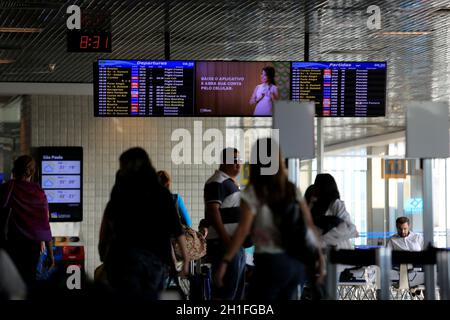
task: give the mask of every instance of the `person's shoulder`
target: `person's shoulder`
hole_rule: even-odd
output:
[[[253,185],[249,185],[243,190],[242,190],[240,194],[242,198],[246,200],[251,199],[255,199],[256,197],[256,196]]]
[[[340,199],[336,199],[332,204],[330,207],[330,210],[331,208],[334,212],[334,210],[338,210],[345,209],[345,205],[344,201]]]
[[[33,182],[30,182],[33,187],[42,192],[44,192],[43,188],[37,183]]]
[[[41,186],[37,183],[29,181],[16,181],[15,183],[21,184],[26,190],[33,192],[44,193],[44,191]]]
[[[292,188],[293,192],[294,192],[295,196],[297,199],[301,199],[303,197],[303,193],[301,192],[300,188],[299,188],[294,184],[292,182],[288,181],[289,188]]]
[[[252,185],[248,185],[244,190],[240,192],[240,197],[241,201],[244,201],[250,208],[253,213],[256,213],[257,207],[258,207],[260,203],[253,186]]]
[[[397,240],[399,237],[400,236],[396,233],[394,234],[391,236],[390,236],[388,240],[391,241]]]
[[[170,200],[172,203],[174,199],[174,198],[173,194],[166,188],[162,186],[158,186],[156,190],[156,196],[161,199],[164,200]]]
[[[416,239],[420,239],[424,237],[421,235],[421,234],[410,231],[411,237],[412,238]]]
[[[222,183],[230,177],[227,176],[219,170],[216,170],[212,176],[206,181],[205,185],[212,183]]]

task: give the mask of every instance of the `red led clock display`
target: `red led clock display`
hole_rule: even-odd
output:
[[[91,32],[81,31],[75,30],[77,31],[68,31],[67,36],[67,42],[68,52],[112,52],[111,41],[111,33],[102,31],[100,32]]]

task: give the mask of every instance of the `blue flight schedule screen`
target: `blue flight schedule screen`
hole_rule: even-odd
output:
[[[372,117],[385,116],[386,100],[386,89],[387,67],[386,62],[293,62],[291,70],[291,96],[292,100],[301,102],[310,101],[315,102],[316,112],[316,116],[321,117]]]
[[[96,76],[94,80],[95,99],[95,116],[101,117],[120,116],[173,116],[193,115],[194,105],[195,65],[194,61],[169,61],[147,60],[98,60],[94,65]]]

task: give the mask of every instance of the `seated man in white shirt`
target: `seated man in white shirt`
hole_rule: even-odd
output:
[[[422,236],[411,231],[410,232],[409,219],[406,217],[399,217],[396,221],[397,234],[393,235],[388,241],[387,246],[393,250],[408,251],[422,251],[423,249],[424,241]]]
[[[413,233],[410,229],[409,219],[406,217],[399,217],[396,221],[397,234],[393,235],[388,241],[387,246],[393,250],[404,251],[423,251],[424,241],[423,237],[419,234]],[[407,265],[408,273],[409,285],[411,288],[424,283],[424,275],[420,266]],[[391,273],[391,280],[398,281],[399,277],[399,272],[393,270],[393,273]],[[393,269],[398,270],[400,266],[396,265],[393,265]]]

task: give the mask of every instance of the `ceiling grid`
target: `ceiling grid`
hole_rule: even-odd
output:
[[[450,40],[448,36],[450,25],[450,0],[408,0],[392,1],[388,0],[376,1],[381,10],[382,30],[368,30],[367,20],[370,16],[366,9],[375,1],[355,0],[247,0],[217,1],[195,0],[150,1],[138,0],[49,0],[43,1],[1,0],[0,5],[0,27],[39,28],[41,32],[22,33],[0,32],[0,61],[14,59],[14,63],[0,63],[0,82],[43,82],[92,83],[92,63],[99,58],[124,59],[164,59],[164,33],[165,7],[168,3],[170,9],[171,59],[216,60],[302,60],[304,55],[305,15],[310,19],[310,61],[388,61],[388,102],[386,118],[352,119],[323,119],[326,144],[404,130],[405,122],[404,111],[410,100],[430,100],[449,101],[450,75]],[[113,53],[66,53],[66,8],[72,4],[76,4],[92,13],[110,13],[113,36]],[[57,65],[52,72],[48,67],[49,63]]]

